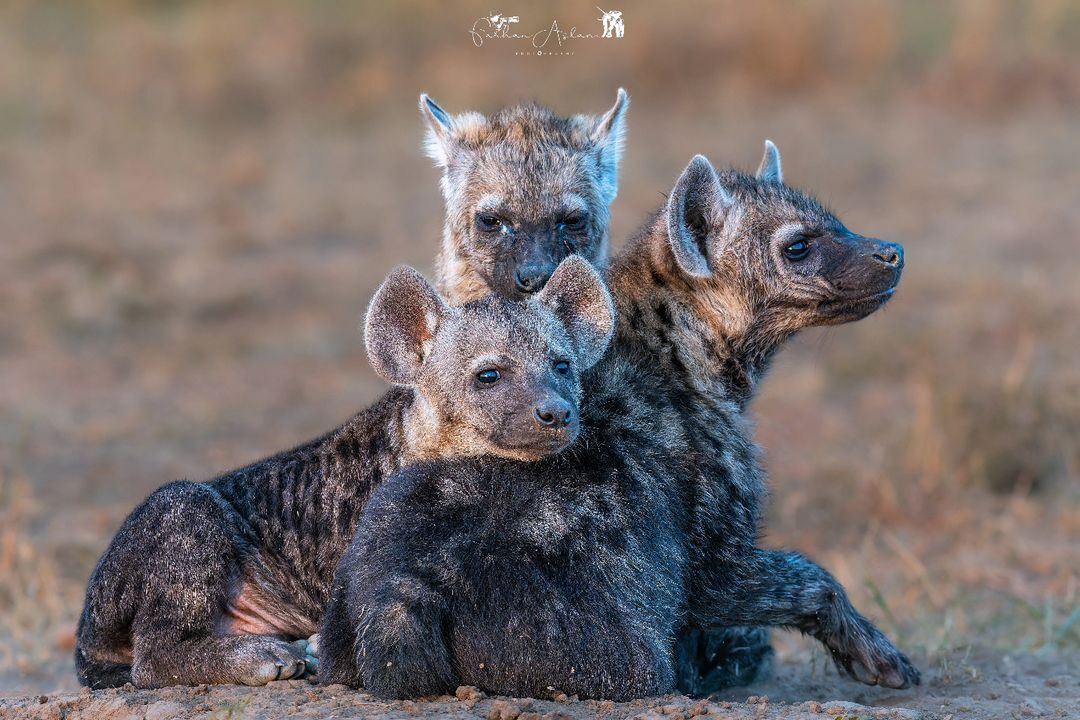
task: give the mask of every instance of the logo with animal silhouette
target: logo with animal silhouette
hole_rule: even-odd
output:
[[[596,6],[601,15],[593,21],[599,23],[599,27],[584,28],[574,24],[561,23],[558,18],[542,25],[526,26],[519,15],[508,15],[493,11],[475,20],[468,33],[475,47],[483,47],[487,41],[509,41],[514,44],[515,55],[574,55],[573,41],[622,38],[625,34],[625,24],[622,10],[604,9]]]
[[[618,10],[607,10],[597,7],[602,14],[600,20],[603,27],[602,38],[622,38],[625,33],[625,29],[624,22],[622,18],[622,11]]]

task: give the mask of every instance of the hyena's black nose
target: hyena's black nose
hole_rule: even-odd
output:
[[[525,266],[517,270],[515,274],[515,283],[519,291],[523,293],[530,294],[538,292],[550,277],[552,271],[540,266]]]
[[[873,255],[874,259],[884,264],[897,269],[902,269],[904,264],[904,250],[902,245],[895,243],[879,241],[878,246]]]
[[[543,426],[557,428],[564,427],[570,424],[573,416],[573,410],[569,403],[561,399],[541,403],[535,410],[535,417],[538,423]]]

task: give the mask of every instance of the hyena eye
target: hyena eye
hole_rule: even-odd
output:
[[[476,223],[479,229],[484,232],[495,232],[499,231],[505,227],[505,223],[499,216],[491,214],[480,214],[476,216]]]
[[[587,224],[585,215],[577,214],[565,218],[560,224],[560,228],[573,233],[583,232],[586,228]]]
[[[570,371],[570,363],[564,360],[560,360],[554,364],[554,368],[559,374],[564,375],[568,375]]]
[[[801,236],[788,244],[783,250],[784,257],[791,261],[799,261],[803,259],[809,254],[810,246],[806,239]]]
[[[499,380],[501,375],[497,369],[486,369],[477,373],[476,378],[478,382],[485,385],[489,385],[493,384]]]

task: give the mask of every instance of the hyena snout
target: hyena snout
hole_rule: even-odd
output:
[[[577,438],[580,431],[580,414],[575,404],[554,394],[533,401],[521,407],[511,415],[506,417],[492,437],[493,445],[516,459],[536,460],[561,451],[573,443]]]
[[[535,263],[521,266],[515,271],[514,276],[515,285],[518,291],[523,294],[533,294],[541,290],[551,276],[555,269],[556,265],[549,263],[540,264]]]
[[[574,420],[573,406],[563,398],[551,398],[537,404],[534,410],[534,418],[539,425],[545,428],[560,429],[570,425]]]
[[[880,293],[891,293],[899,283],[904,265],[905,257],[904,249],[900,244],[869,237],[854,235],[849,237],[849,250],[851,254],[838,266],[841,286],[845,288],[847,295],[863,297]]]
[[[886,241],[876,240],[871,255],[872,260],[897,271],[902,270],[904,263],[904,248],[900,244]]]

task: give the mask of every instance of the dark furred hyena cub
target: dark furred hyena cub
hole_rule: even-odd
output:
[[[747,404],[773,353],[800,328],[859,320],[884,305],[897,286],[904,260],[901,246],[855,234],[809,196],[783,183],[774,147],[756,176],[715,169],[699,155],[680,177],[663,209],[613,261],[606,275],[619,323],[612,348],[583,378],[585,397],[580,439],[559,454],[530,463],[487,457],[425,461],[405,468],[382,484],[368,503],[352,544],[342,560],[324,621],[320,679],[354,685],[386,698],[430,695],[467,683],[503,695],[544,695],[553,687],[570,694],[619,700],[671,692],[676,687],[679,633],[687,626],[705,628],[780,626],[798,629],[821,640],[841,669],[865,683],[900,688],[919,682],[919,673],[900,650],[851,604],[839,582],[803,554],[758,547],[765,483],[746,415]]]
[[[446,210],[443,239],[438,261],[441,293],[455,304],[493,291],[508,297],[522,297],[539,290],[561,260],[573,253],[602,268],[607,263],[609,208],[618,191],[618,167],[624,144],[629,96],[620,88],[614,105],[601,117],[579,114],[564,118],[535,103],[506,107],[489,116],[474,112],[450,114],[424,94],[419,105],[428,124],[427,153],[443,171],[441,184]],[[771,654],[767,630],[724,629],[707,632],[689,629],[680,640],[680,691],[701,696],[732,685],[746,684],[768,671]]]
[[[601,118],[582,114],[564,118],[537,104],[509,106],[489,116],[474,112],[451,115],[424,94],[419,105],[429,124],[427,147],[429,155],[443,171],[441,186],[446,208],[444,235],[439,260],[440,291],[454,304],[495,292],[516,299],[539,291],[563,258],[577,253],[599,268],[607,261],[609,208],[618,190],[618,166],[625,138],[625,114],[630,101],[625,91],[619,88],[615,104]]]
[[[556,453],[576,438],[579,426],[580,370],[593,364],[610,340],[614,324],[611,302],[596,272],[580,259],[554,275],[546,288],[526,303],[490,296],[457,308],[447,305],[416,271],[406,268],[394,271],[377,292],[367,316],[366,333],[371,364],[382,377],[399,386],[370,409],[323,438],[204,483],[174,482],[155,492],[127,518],[91,575],[77,634],[76,668],[81,682],[94,688],[133,682],[140,687],[206,683],[258,684],[297,676],[305,670],[306,642],[289,642],[315,633],[327,602],[331,579],[373,485],[405,463],[433,456],[484,453],[525,461]]]

